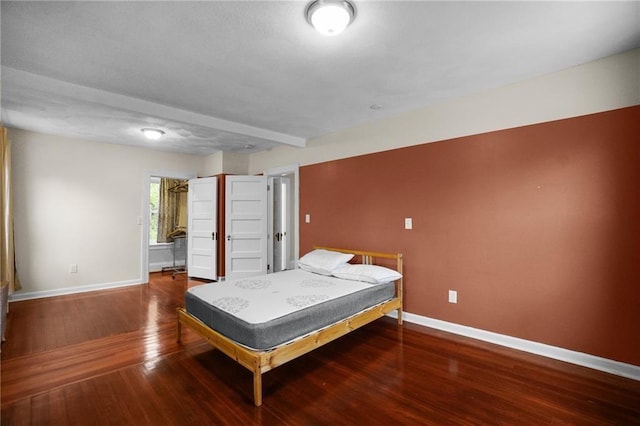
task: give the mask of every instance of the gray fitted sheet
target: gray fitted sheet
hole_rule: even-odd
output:
[[[342,320],[366,309],[393,298],[395,294],[395,286],[394,282],[384,284],[372,285],[353,293],[298,310],[284,316],[262,323],[252,324],[240,319],[235,316],[212,305],[188,291],[185,296],[185,307],[188,313],[196,317],[210,328],[243,345],[256,350],[267,350]]]

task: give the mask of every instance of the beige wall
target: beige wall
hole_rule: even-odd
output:
[[[199,172],[198,176],[203,177],[220,175],[221,174],[232,174],[243,175],[248,173],[249,155],[241,153],[219,151],[206,157],[204,160],[204,166]]]
[[[309,140],[306,148],[285,147],[250,155],[249,174],[259,173],[271,168],[292,164],[307,165],[370,153],[503,129],[567,118],[640,104],[640,48],[625,53],[525,81],[417,110],[399,116],[383,119]]]
[[[224,152],[220,151],[205,157],[203,167],[199,172],[197,176],[202,177],[214,176],[223,173],[224,167],[223,161],[224,159]]]
[[[77,287],[141,283],[141,246],[142,227],[137,222],[142,216],[143,186],[148,173],[154,171],[171,171],[181,173],[195,173],[204,167],[202,158],[188,155],[181,155],[10,129],[9,136],[12,141],[15,201],[15,229],[18,272],[23,286],[21,293],[48,292]],[[69,264],[78,264],[78,274],[69,274]]]

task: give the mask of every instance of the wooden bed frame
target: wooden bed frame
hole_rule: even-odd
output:
[[[403,282],[401,278],[395,282],[396,287],[394,298],[388,301],[363,311],[306,336],[270,350],[263,351],[253,350],[241,345],[210,328],[183,308],[178,308],[177,313],[178,318],[177,339],[180,343],[182,325],[185,325],[209,342],[213,346],[249,370],[253,372],[253,382],[254,404],[258,406],[262,405],[262,374],[271,370],[336,339],[385,315],[392,311],[397,310],[397,324],[402,326],[402,306]],[[374,259],[379,258],[397,260],[397,271],[402,275],[403,263],[402,253],[393,254],[322,247],[313,248],[354,254],[361,257],[361,263],[368,264],[374,264]]]

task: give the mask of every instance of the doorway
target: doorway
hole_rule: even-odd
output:
[[[289,189],[287,192],[288,214],[285,221],[287,236],[287,242],[288,252],[284,261],[288,269],[295,269],[297,260],[299,256],[299,165],[290,165],[282,167],[266,170],[263,176],[270,177],[283,177],[288,179],[290,183]],[[149,207],[150,191],[150,185],[152,177],[163,177],[186,180],[196,178],[198,174],[191,172],[159,171],[150,171],[145,174],[143,181],[142,214],[139,222],[142,227],[141,250],[141,282],[149,282],[149,235],[150,213]],[[268,262],[273,263],[272,257],[268,256]],[[273,248],[272,239],[269,245]],[[270,209],[270,215],[274,215]]]
[[[269,170],[264,173],[269,183],[268,232],[269,236],[268,245],[268,255],[269,273],[290,269],[295,269],[299,253],[299,189],[298,164]]]
[[[151,195],[151,183],[161,178],[167,178],[185,180],[197,177],[196,173],[167,171],[150,171],[145,174],[143,181],[142,202],[142,215],[137,222],[142,226],[140,272],[141,282],[149,282],[150,261],[153,257],[151,251],[164,251],[160,246],[153,248],[150,244],[150,231],[151,211],[150,207]],[[162,253],[153,253],[153,255],[158,254],[162,257]]]

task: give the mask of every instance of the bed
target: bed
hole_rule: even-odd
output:
[[[398,324],[402,325],[402,277],[403,261],[402,254],[394,254],[314,246],[314,250],[300,259],[298,269],[243,279],[192,287],[185,293],[185,308],[178,308],[178,342],[181,338],[182,326],[188,327],[218,349],[252,372],[254,405],[262,406],[262,374],[334,340],[395,310]],[[316,263],[319,255],[325,256],[321,260],[330,259],[329,263]],[[384,262],[384,267],[374,266]],[[287,289],[295,289],[292,294]]]

